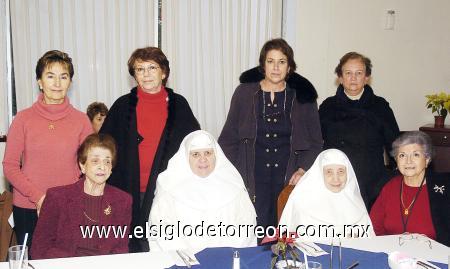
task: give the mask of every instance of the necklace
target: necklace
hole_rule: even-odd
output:
[[[420,193],[424,184],[426,177],[424,177],[421,182],[418,191],[417,191],[408,207],[405,207],[403,199],[403,186],[404,182],[403,178],[401,181],[400,192],[400,198],[401,204],[400,206],[401,216],[403,227],[403,232],[406,232],[406,228],[409,218],[411,212],[415,204],[416,200]]]
[[[266,114],[266,104],[265,95],[265,91],[261,91],[263,92],[262,100],[263,98],[263,119],[265,119],[267,117],[274,116],[279,114],[282,112],[278,112],[270,114]],[[287,96],[286,89],[284,89],[284,97],[283,108],[283,112],[287,111],[286,110],[286,106]]]
[[[89,220],[92,222],[96,223],[97,222],[99,221],[97,220],[92,219],[94,218],[89,217],[85,211],[83,211],[84,216]]]
[[[415,200],[417,196],[417,195],[414,196],[411,202],[407,208],[404,204],[403,195],[403,184],[404,184],[402,180],[401,194],[400,198],[402,207],[403,209],[403,213],[405,216],[409,215],[409,210],[414,202],[415,202]]]

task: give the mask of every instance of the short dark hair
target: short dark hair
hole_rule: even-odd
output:
[[[165,77],[162,81],[163,85],[166,85],[166,83],[170,74],[170,69],[169,62],[162,50],[156,47],[146,47],[144,48],[140,48],[135,50],[130,57],[128,61],[128,71],[131,76],[135,77],[135,72],[134,68],[137,61],[153,61],[157,63],[160,67],[165,75]]]
[[[116,163],[116,145],[115,141],[111,135],[101,133],[99,134],[95,133],[86,137],[85,139],[78,149],[77,154],[77,163],[85,164],[87,160],[88,151],[95,147],[99,147],[110,151],[112,156],[112,166],[114,167]]]
[[[70,77],[71,81],[74,75],[74,68],[72,62],[72,60],[67,53],[57,50],[50,50],[52,51],[47,51],[38,61],[36,67],[36,80],[37,80],[41,79],[42,75],[46,68],[54,64],[54,63],[58,63],[60,64],[68,70]]]
[[[293,50],[289,44],[283,39],[282,38],[278,38],[276,39],[272,39],[266,42],[263,46],[261,50],[259,60],[259,64],[258,68],[261,73],[265,75],[265,71],[264,68],[266,59],[268,52],[272,50],[276,50],[280,51],[285,55],[286,55],[288,61],[289,71],[286,78],[290,75],[295,72],[297,66],[296,65],[294,58],[294,54]]]
[[[371,60],[367,57],[359,53],[355,52],[348,52],[340,59],[339,64],[338,64],[335,69],[335,73],[339,76],[337,77],[342,77],[342,66],[350,60],[356,59],[360,59],[365,66],[366,77],[367,77],[371,75],[372,67]]]
[[[91,122],[97,114],[100,114],[102,116],[106,116],[108,112],[108,108],[107,107],[104,103],[100,102],[92,102],[87,108],[87,115],[89,118]]]
[[[433,154],[433,150],[432,141],[430,136],[424,132],[420,131],[407,131],[400,135],[392,144],[391,156],[395,158],[397,157],[398,153],[400,147],[412,144],[416,144],[420,145],[423,149],[425,157],[431,161]]]

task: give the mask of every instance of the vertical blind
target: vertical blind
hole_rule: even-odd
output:
[[[12,35],[17,103],[18,110],[28,107],[34,102],[39,93],[34,71],[37,60],[48,50],[57,49],[67,52],[73,59],[75,74],[73,82],[68,94],[72,104],[83,112],[92,101],[101,101],[109,106],[120,96],[128,92],[136,83],[128,73],[126,64],[129,57],[136,48],[148,46],[156,46],[157,10],[158,0],[33,0],[13,0],[11,4]],[[260,49],[267,40],[281,35],[282,0],[213,0],[209,1],[193,0],[186,1],[166,0],[162,2],[162,49],[170,60],[171,70],[168,86],[186,97],[203,128],[218,136],[224,123],[234,89],[238,84],[238,78],[241,72],[257,65]]]
[[[261,47],[269,38],[280,37],[281,29],[282,1],[274,0],[212,0],[208,1],[194,0],[187,1],[165,0],[162,7],[162,48],[169,59],[171,66],[171,72],[168,85],[187,98],[203,129],[207,130],[217,137],[223,126],[233,92],[238,83],[239,73],[257,65]]]
[[[36,99],[39,92],[34,71],[37,61],[46,51],[57,49],[68,53],[72,59],[75,71],[74,79],[68,94],[72,104],[81,111],[85,111],[88,105],[94,101],[101,101],[109,106],[120,96],[129,91],[135,84],[134,79],[128,74],[127,65],[128,58],[137,47],[155,46],[155,24],[154,11],[157,0],[45,0],[13,0],[11,4],[11,21],[17,103],[18,111],[30,106]]]

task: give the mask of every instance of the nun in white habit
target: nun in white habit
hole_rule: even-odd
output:
[[[290,195],[282,214],[279,225],[286,225],[289,232],[295,232],[299,235],[301,239],[308,241],[329,241],[325,238],[338,237],[344,238],[355,237],[370,237],[374,236],[373,227],[361,195],[355,173],[348,158],[342,151],[335,149],[328,149],[319,154],[311,168],[305,174]],[[335,228],[325,228],[324,225]],[[349,228],[353,225],[353,229]]]
[[[205,131],[200,130],[191,133],[184,138],[177,153],[170,159],[167,169],[158,176],[155,196],[149,218],[149,222],[154,232],[159,229],[157,236],[149,238],[150,251],[159,251],[179,249],[189,249],[196,252],[209,247],[245,247],[256,246],[256,239],[253,228],[256,224],[256,213],[239,172],[225,156],[222,150],[212,135]]]

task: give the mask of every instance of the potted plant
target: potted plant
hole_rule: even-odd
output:
[[[273,244],[271,248],[273,255],[271,262],[271,268],[284,269],[299,269],[302,263],[299,260],[298,254],[295,249],[294,242],[295,237],[294,234],[288,234],[290,235],[285,234],[282,236],[279,235],[279,231],[277,230],[276,236],[268,238],[267,237],[263,239],[262,244],[270,242],[277,241],[277,243]]]
[[[450,94],[446,94],[445,92],[442,92],[438,94],[426,95],[427,101],[426,105],[428,109],[432,109],[432,113],[438,113],[435,117],[435,125],[436,127],[440,127],[444,126],[445,118],[450,110]]]

